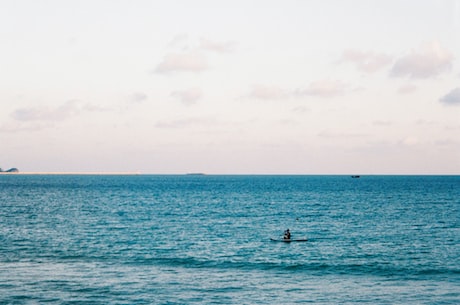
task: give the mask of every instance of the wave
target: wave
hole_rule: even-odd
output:
[[[433,277],[445,277],[460,282],[460,268],[456,266],[444,266],[434,267],[428,264],[394,264],[386,262],[371,262],[360,264],[343,262],[335,264],[328,262],[315,261],[303,262],[283,261],[279,260],[273,261],[264,261],[236,259],[228,256],[221,256],[213,259],[205,257],[179,257],[157,256],[153,257],[145,256],[94,255],[42,255],[31,258],[8,258],[0,261],[7,264],[16,263],[27,263],[38,264],[50,262],[54,263],[77,264],[97,263],[103,265],[109,265],[154,266],[162,268],[211,269],[215,272],[223,272],[227,270],[234,270],[252,272],[270,272],[295,273],[313,275],[344,275],[367,276],[398,277],[417,280]]]
[[[135,260],[127,263],[131,264],[152,265],[181,268],[216,269],[220,270],[233,269],[237,269],[243,271],[262,271],[285,272],[305,273],[313,275],[360,275],[367,276],[371,275],[378,276],[399,276],[419,278],[425,276],[456,276],[460,282],[460,269],[456,268],[434,268],[427,266],[399,266],[381,263],[369,264],[330,264],[318,262],[302,263],[297,264],[281,262],[254,262],[227,260],[218,260],[200,259],[191,257],[183,258],[171,257],[173,258],[163,257],[149,258]]]

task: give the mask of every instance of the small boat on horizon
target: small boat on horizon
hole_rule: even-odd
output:
[[[360,175],[352,175],[351,178],[360,178]]]

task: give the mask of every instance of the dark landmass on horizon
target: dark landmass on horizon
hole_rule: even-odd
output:
[[[16,168],[11,168],[5,171],[4,172],[2,168],[0,168],[0,173],[17,173],[20,171]]]

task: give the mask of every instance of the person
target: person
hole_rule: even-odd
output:
[[[289,229],[285,230],[283,239],[291,239],[291,234]]]

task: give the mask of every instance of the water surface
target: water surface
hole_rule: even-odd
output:
[[[326,304],[456,304],[460,303],[460,176],[365,176],[358,179],[341,176],[150,176],[0,175],[0,304],[294,304],[303,303]],[[309,238],[307,243],[272,243],[269,238],[280,237],[288,227],[295,238]]]

